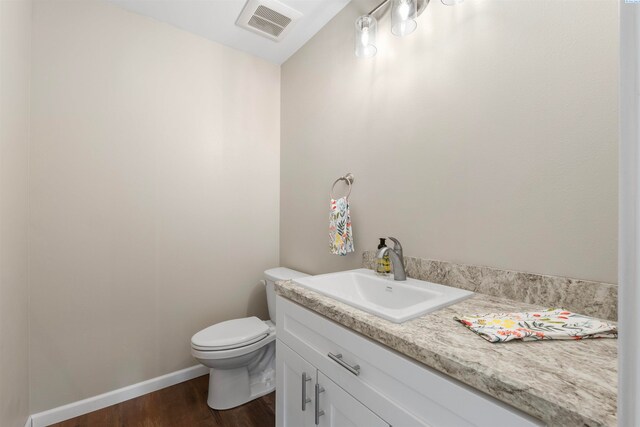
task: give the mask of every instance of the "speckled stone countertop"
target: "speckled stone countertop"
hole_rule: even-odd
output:
[[[275,285],[278,294],[411,358],[492,396],[552,426],[616,426],[617,374],[617,339],[596,339],[569,341],[513,342],[491,344],[452,319],[455,314],[467,314],[540,310],[542,307],[480,294],[441,310],[401,324],[395,324],[299,286],[288,280]]]

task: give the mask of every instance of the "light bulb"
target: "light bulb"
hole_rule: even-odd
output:
[[[417,0],[393,0],[391,12],[391,32],[397,36],[405,36],[413,32],[418,27],[415,19],[417,15]]]
[[[376,19],[368,15],[363,15],[358,18],[355,23],[355,28],[356,32],[355,39],[355,53],[358,58],[369,58],[375,56],[377,52],[377,49],[375,45],[376,40],[377,24]]]
[[[409,16],[410,10],[410,6],[406,3],[408,2],[402,1],[398,8],[398,14],[401,20],[407,20]]]
[[[369,44],[369,29],[368,27],[364,27],[362,30],[360,43],[364,46],[368,46]]]

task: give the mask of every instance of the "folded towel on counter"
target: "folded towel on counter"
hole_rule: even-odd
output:
[[[331,198],[330,211],[330,224],[329,228],[330,244],[330,253],[343,256],[350,252],[354,251],[351,220],[350,218],[349,203],[347,197],[343,197],[336,200]]]
[[[492,343],[505,342],[513,340],[531,341],[536,340],[575,340],[593,338],[617,338],[617,327],[615,323],[611,323],[594,318],[559,309],[549,309],[537,312],[509,313],[496,313],[480,315],[457,316],[453,318],[471,330]]]

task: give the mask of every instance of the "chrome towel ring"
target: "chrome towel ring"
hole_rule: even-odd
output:
[[[333,182],[330,193],[331,198],[335,200],[336,198],[333,193],[336,184],[341,181],[345,181],[348,185],[348,192],[346,196],[347,200],[348,199],[351,193],[352,187],[352,185],[354,181],[354,177],[352,173],[348,173],[343,176],[340,177]]]

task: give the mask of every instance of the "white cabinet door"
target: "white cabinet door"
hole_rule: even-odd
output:
[[[317,403],[319,412],[319,426],[324,427],[391,427],[385,422],[365,406],[324,375],[322,372],[318,371],[318,377],[317,386],[319,390]]]
[[[277,384],[276,403],[277,407],[276,416],[276,426],[281,427],[315,427],[314,420],[315,403],[314,392],[316,381],[316,368],[301,357],[280,340],[276,340],[276,358]]]

